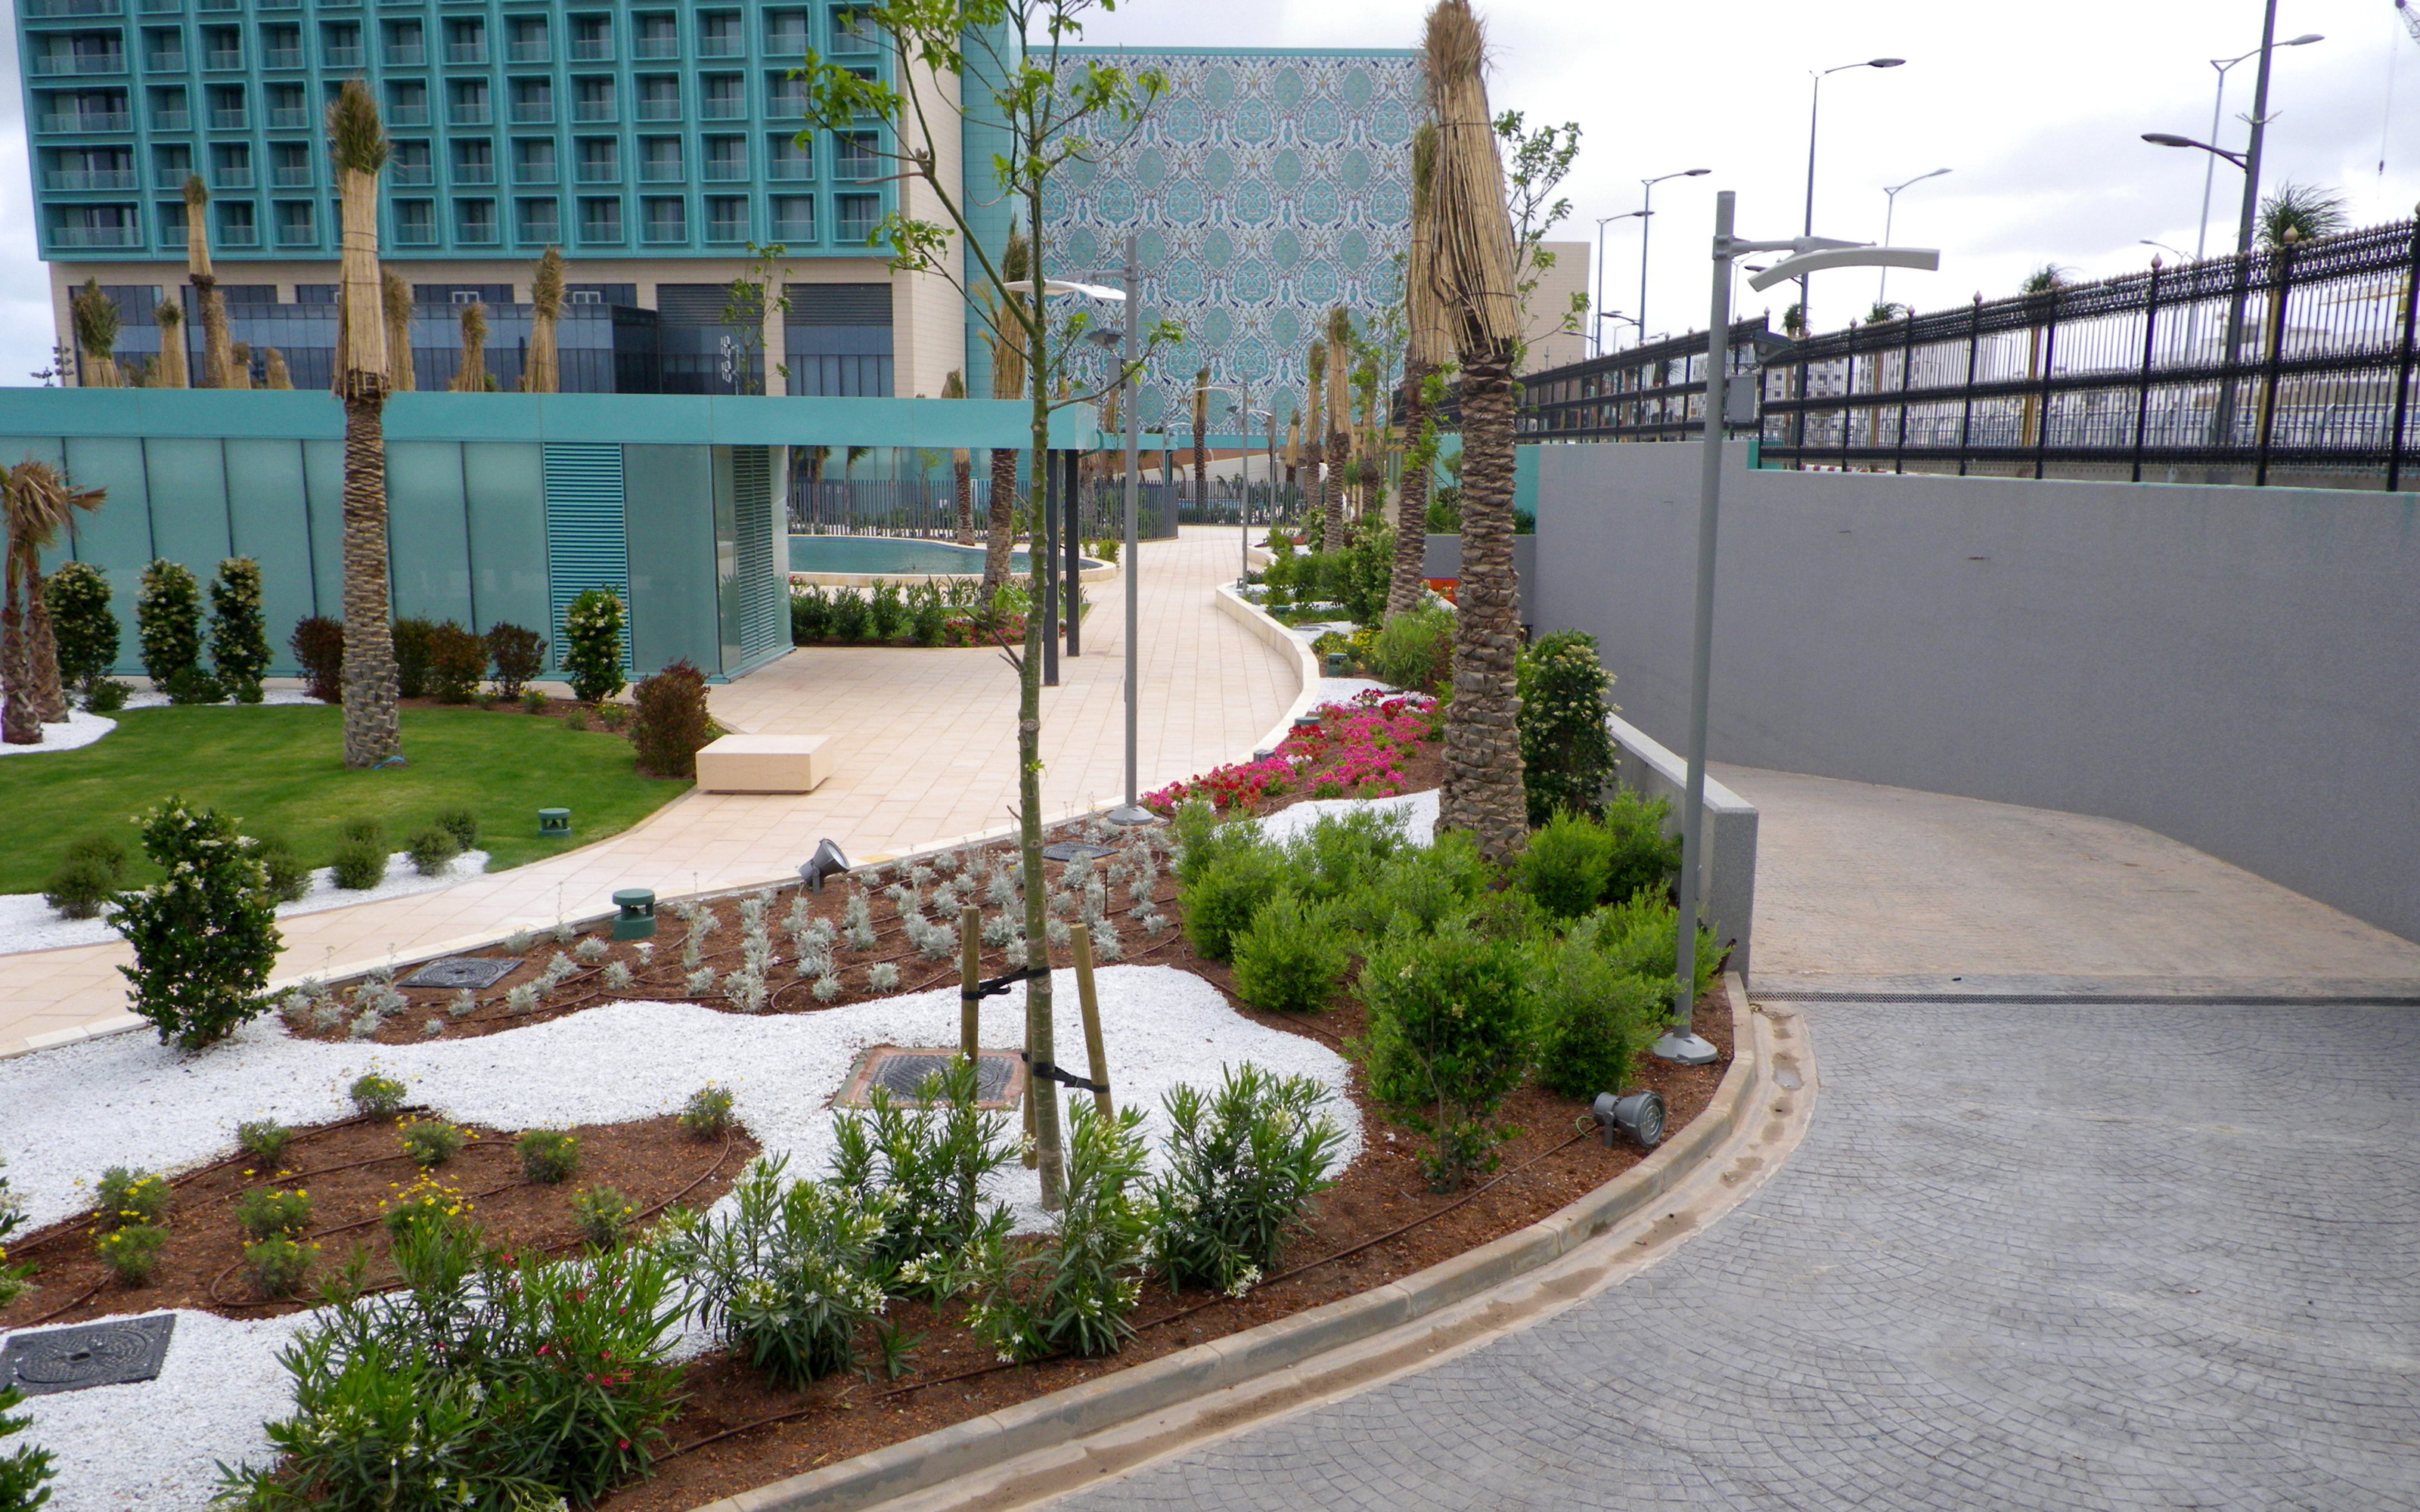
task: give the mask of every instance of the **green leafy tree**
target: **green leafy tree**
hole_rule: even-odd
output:
[[[580,701],[593,702],[613,697],[627,686],[622,667],[622,642],[626,622],[623,605],[617,595],[607,590],[592,589],[580,594],[566,610],[565,620],[563,667]]]
[[[87,697],[93,686],[107,676],[116,660],[121,626],[111,608],[113,589],[105,574],[87,563],[72,561],[62,563],[44,585],[44,597],[50,610],[61,678]]]
[[[143,572],[137,608],[139,643],[144,669],[156,687],[163,687],[178,673],[197,669],[202,649],[201,608],[198,583],[191,572],[178,563],[162,559],[154,560]]]
[[[261,681],[271,660],[264,618],[261,575],[257,563],[246,557],[222,561],[209,589],[211,604],[210,648],[217,675],[240,703],[258,703],[262,699]]]
[[[1490,937],[1456,920],[1424,935],[1388,935],[1370,951],[1357,988],[1369,1013],[1366,1037],[1357,1044],[1370,1093],[1432,1142],[1424,1164],[1433,1185],[1442,1192],[1459,1188],[1471,1173],[1494,1168],[1496,1147],[1518,1133],[1497,1127],[1495,1115],[1528,1069],[1533,985],[1520,939]]]
[[[1047,300],[1010,286],[1003,248],[985,241],[969,217],[974,205],[1006,203],[1026,233],[1034,278],[1078,270],[1054,268],[1044,205],[1051,181],[1068,163],[1097,159],[1136,129],[1167,83],[1156,70],[1132,70],[1112,54],[1074,54],[1089,12],[1113,8],[1109,0],[871,0],[851,8],[857,33],[878,38],[893,57],[892,78],[904,81],[938,74],[959,82],[955,92],[898,86],[861,71],[858,64],[809,54],[801,70],[812,127],[876,133],[897,176],[914,189],[876,229],[871,241],[890,249],[892,270],[930,273],[960,289],[989,341],[1022,347],[1033,455],[1049,452],[1049,417],[1055,408],[1094,402],[1180,334],[1165,321],[1144,333],[1135,367],[1114,363],[1104,378],[1079,359],[1086,316],[1053,319]],[[1018,800],[1028,939],[1044,939],[1047,888],[1042,856],[1040,667],[1045,617],[1029,615],[1022,648],[1000,647],[1018,675]],[[1056,1208],[1062,1199],[1062,1130],[1055,1087],[1044,1082],[1033,1095],[1045,1207]],[[960,184],[955,165],[964,125],[971,118],[1000,133],[988,185]],[[1037,1059],[1054,1059],[1049,978],[1044,974],[1026,981],[1029,1050]],[[1032,600],[1043,598],[1044,552],[1028,553]],[[939,211],[930,220],[909,208],[920,201]]]
[[[255,841],[239,834],[232,819],[173,797],[140,819],[144,851],[164,873],[163,881],[118,897],[108,919],[134,949],[135,964],[117,968],[132,986],[132,1009],[155,1026],[162,1041],[191,1051],[215,1042],[269,1007],[265,989],[280,944],[267,876]]]
[[[1517,686],[1521,703],[1520,740],[1529,824],[1540,826],[1559,809],[1592,815],[1602,810],[1604,791],[1612,779],[1616,755],[1606,720],[1615,709],[1605,697],[1613,680],[1598,660],[1595,638],[1584,632],[1565,629],[1540,638],[1519,655]]]

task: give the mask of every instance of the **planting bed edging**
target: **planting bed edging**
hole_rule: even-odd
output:
[[[1757,853],[1760,816],[1756,807],[1709,776],[1704,791],[1705,853],[1701,866],[1700,891],[1709,923],[1717,941],[1736,940],[1729,964],[1747,980],[1753,969],[1751,952]],[[1615,780],[1649,800],[1664,797],[1671,803],[1670,833],[1678,834],[1687,778],[1686,761],[1615,714],[1608,714],[1606,724],[1616,748]]]
[[[1733,1060],[1707,1107],[1687,1127],[1637,1165],[1557,1212],[1509,1235],[1385,1286],[854,1458],[849,1460],[705,1504],[699,1512],[855,1512],[978,1472],[1298,1366],[1395,1328],[1428,1318],[1574,1254],[1695,1174],[1738,1137],[1754,1132],[1755,1118],[1773,1085],[1742,977],[1729,972],[1724,981],[1732,1019]]]
[[[1321,701],[1321,664],[1307,643],[1292,634],[1290,628],[1241,596],[1230,583],[1219,583],[1214,591],[1218,608],[1261,640],[1284,654],[1290,652],[1296,665],[1299,687],[1298,696],[1276,726],[1264,735],[1255,749],[1275,749],[1291,732],[1294,719],[1308,715]],[[1238,760],[1249,760],[1249,752],[1239,755]]]

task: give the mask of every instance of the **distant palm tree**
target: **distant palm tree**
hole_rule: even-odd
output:
[[[292,387],[290,370],[282,351],[274,347],[264,348],[264,375],[263,387],[269,390],[290,391]]]
[[[71,324],[80,354],[80,384],[92,388],[114,388],[126,386],[115,358],[115,344],[119,332],[120,315],[115,301],[101,291],[96,279],[87,278],[84,287],[70,298]]]
[[[196,292],[196,302],[204,338],[203,387],[223,388],[236,386],[231,376],[234,363],[223,296],[218,290],[211,261],[206,210],[209,193],[198,174],[189,176],[183,188],[188,250],[189,282]]]
[[[2265,250],[2274,251],[2289,244],[2304,244],[2342,234],[2349,226],[2346,196],[2339,193],[2287,181],[2262,202],[2256,223],[2257,243]]]
[[[58,672],[56,648],[42,592],[39,554],[71,526],[74,513],[98,508],[104,497],[102,490],[75,490],[49,465],[29,457],[8,471],[0,488],[0,515],[5,515],[5,608],[0,608],[0,687],[5,687],[5,702],[0,704],[0,741],[21,745],[39,744],[41,723],[66,721],[70,713]]]
[[[986,600],[1008,580],[1016,530],[1017,474],[1017,451],[1001,447],[990,452],[990,487],[985,561],[982,587]],[[1011,309],[995,309],[983,332],[992,363],[992,391],[994,399],[1025,399],[1028,352],[1025,322],[1015,307],[1021,305],[1023,296],[1012,292],[1004,296]],[[1032,243],[1022,230],[1013,228],[1002,255],[1001,276],[1006,283],[1026,280],[1032,276]]]
[[[380,277],[380,312],[383,320],[389,393],[414,391],[417,385],[410,334],[413,298],[410,284],[399,274],[388,270]]]
[[[182,329],[184,312],[175,300],[162,300],[154,312],[161,332],[161,349],[153,371],[151,387],[182,389],[189,387],[189,375],[185,339]]]
[[[489,386],[485,356],[489,327],[483,301],[475,300],[460,308],[461,356],[456,376],[448,388],[455,393],[485,393]]]
[[[1390,615],[1415,610],[1425,601],[1425,522],[1435,446],[1426,391],[1429,377],[1451,359],[1451,333],[1435,286],[1435,237],[1434,194],[1437,133],[1433,123],[1423,123],[1415,133],[1412,157],[1413,202],[1404,285],[1406,343],[1402,387],[1404,413],[1405,459],[1398,493],[1394,562],[1390,572],[1387,611]]]
[[[1346,544],[1343,473],[1352,457],[1350,424],[1350,347],[1352,329],[1350,314],[1342,303],[1330,309],[1324,330],[1327,346],[1326,451],[1335,477],[1326,498],[1325,548],[1330,550],[1340,549]]]
[[[1206,505],[1209,495],[1206,438],[1209,416],[1210,368],[1205,364],[1197,372],[1192,405],[1194,482],[1197,505]]]
[[[564,301],[563,259],[558,248],[548,247],[539,261],[532,281],[533,324],[519,391],[531,393],[553,393],[559,391],[560,376],[557,327]]]
[[[382,410],[390,381],[387,327],[390,314],[378,259],[378,185],[390,148],[374,101],[362,80],[345,82],[326,118],[341,203],[341,347],[336,356],[337,387],[345,410],[342,509],[344,763],[350,769],[370,768],[400,752],[397,681],[392,632]]]
[[[1331,486],[1321,471],[1326,451],[1322,416],[1327,361],[1327,346],[1324,334],[1314,336],[1307,359],[1307,415],[1304,422],[1302,453],[1306,501],[1305,527],[1316,518],[1326,531],[1326,500]],[[1342,545],[1340,540],[1328,539],[1322,544],[1331,550]]]
[[[1870,308],[1865,322],[1869,325],[1887,323],[1898,318],[1907,311],[1907,307],[1893,301],[1878,301]]]
[[[2071,270],[2053,262],[2044,264],[2027,276],[2021,285],[2020,293],[2028,296],[2051,295],[2066,285]],[[2039,428],[2045,421],[2039,395],[2028,392],[2022,405],[2020,443],[2028,446],[2036,445],[2040,439]],[[2042,375],[2040,370],[2044,345],[2042,325],[2039,321],[2029,328],[2027,374],[2028,381],[2038,380]]]

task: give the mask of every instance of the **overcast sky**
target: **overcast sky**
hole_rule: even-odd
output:
[[[2022,7],[1921,0],[1715,0],[1653,7],[1613,0],[1483,0],[1494,56],[1492,103],[1582,127],[1582,149],[1567,187],[1574,216],[1557,235],[1593,239],[1595,218],[1638,208],[1640,177],[1704,165],[1712,175],[1659,185],[1647,322],[1650,332],[1699,328],[1707,306],[1702,257],[1715,188],[1739,193],[1742,234],[1760,239],[1796,234],[1804,198],[1809,69],[1895,54],[1906,67],[1835,73],[1825,82],[1816,196],[1818,233],[1880,240],[1886,185],[1944,166],[1954,172],[1903,193],[1893,239],[1942,250],[1941,272],[1892,274],[1889,295],[1925,310],[2012,291],[2027,271],[2052,261],[2089,277],[2140,268],[2153,252],[2140,238],[2193,248],[2207,155],[2141,144],[2146,130],[2201,136],[2209,128],[2215,75],[2208,61],[2257,47],[2261,0],[2035,0]],[[2277,53],[2264,183],[2290,178],[2344,192],[2357,224],[2409,216],[2420,195],[2420,48],[2402,31],[2392,0],[2280,0],[2278,37],[2321,32],[2326,41]],[[1091,23],[1086,40],[1142,46],[1415,47],[1423,7],[1412,0],[1132,0]],[[13,23],[0,51],[9,80],[0,108],[0,380],[20,385],[47,362],[51,320],[36,252]],[[1639,222],[1608,224],[1606,306],[1630,313],[1638,301]],[[1820,275],[1813,301],[1819,326],[1846,323],[1874,300],[1872,275]],[[2222,162],[2212,204],[2211,247],[2230,245],[2242,177]],[[2230,74],[2223,145],[2241,147],[2251,100],[2253,63]]]

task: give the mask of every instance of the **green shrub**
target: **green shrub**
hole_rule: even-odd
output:
[[[1138,1199],[1148,1166],[1140,1134],[1143,1113],[1131,1106],[1104,1119],[1087,1098],[1071,1100],[1064,1200],[1038,1243],[1010,1241],[1004,1232],[985,1233],[961,1257],[962,1273],[973,1299],[966,1316],[967,1326],[1001,1356],[1027,1362],[1062,1351],[1093,1358],[1116,1352],[1135,1332],[1127,1319],[1140,1295],[1140,1280],[1133,1273],[1145,1256],[1153,1227],[1149,1204]]]
[[[1233,850],[1257,848],[1264,844],[1259,825],[1250,821],[1221,822],[1210,802],[1195,798],[1182,805],[1172,817],[1171,832],[1176,854],[1172,871],[1181,885],[1200,880],[1216,859]]]
[[[690,1095],[679,1117],[680,1126],[689,1134],[701,1138],[722,1138],[734,1126],[734,1099],[729,1089],[716,1084],[710,1084]]]
[[[611,591],[593,589],[581,593],[566,612],[563,635],[563,668],[579,701],[591,703],[618,695],[628,684],[621,668],[626,620],[623,602]]]
[[[640,769],[664,777],[695,779],[695,754],[711,740],[706,676],[683,658],[639,683],[632,696],[637,709],[631,735]]]
[[[793,589],[790,598],[790,622],[794,644],[810,644],[823,640],[830,634],[830,601],[820,587],[810,585]]]
[[[1297,1013],[1324,1010],[1351,961],[1350,945],[1334,922],[1331,904],[1303,900],[1291,891],[1280,891],[1255,913],[1249,927],[1232,939],[1236,995],[1251,1006],[1271,1011]]]
[[[0,1512],[33,1512],[50,1501],[51,1490],[42,1484],[55,1476],[54,1456],[38,1445],[24,1444],[0,1457]],[[23,1401],[23,1392],[12,1385],[0,1389],[0,1441],[24,1430],[33,1424],[30,1416],[9,1415]]]
[[[455,857],[460,854],[461,846],[451,830],[433,825],[415,833],[406,841],[406,852],[417,874],[427,877],[442,875]]]
[[[1362,809],[1323,815],[1287,847],[1286,861],[1295,887],[1313,899],[1342,898],[1373,879],[1388,859],[1408,848],[1405,818],[1402,813]]]
[[[1447,920],[1466,917],[1486,892],[1497,875],[1466,832],[1451,830],[1439,833],[1430,846],[1405,849],[1386,859],[1364,884],[1341,901],[1339,918],[1343,927],[1365,935],[1432,933]]]
[[[1586,925],[1589,933],[1618,971],[1670,984],[1677,968],[1677,908],[1664,898],[1642,892],[1621,903],[1604,909]],[[1711,932],[1699,926],[1695,954],[1693,1001],[1712,988],[1720,949]],[[1658,988],[1668,997],[1669,986]]]
[[[1281,1263],[1289,1241],[1305,1227],[1304,1211],[1311,1198],[1330,1186],[1343,1141],[1342,1130],[1324,1110],[1330,1093],[1311,1076],[1280,1076],[1249,1063],[1223,1069],[1218,1089],[1208,1097],[1188,1085],[1179,1084],[1162,1099],[1169,1124],[1164,1174],[1150,1183],[1151,1258],[1174,1291],[1200,1286],[1239,1297]]]
[[[1522,704],[1519,731],[1529,825],[1539,826],[1559,810],[1595,814],[1602,809],[1604,791],[1612,779],[1616,757],[1607,720],[1614,709],[1605,697],[1613,678],[1600,665],[1594,638],[1578,630],[1563,630],[1543,636],[1519,654],[1515,677]]]
[[[496,695],[506,700],[521,699],[527,685],[542,673],[547,643],[535,630],[507,622],[500,622],[486,631],[485,651],[491,666]]]
[[[209,633],[211,658],[219,679],[238,702],[249,704],[261,702],[261,681],[271,660],[262,604],[262,579],[258,563],[240,557],[221,561],[209,589],[211,610]]]
[[[523,692],[520,701],[524,712],[534,715],[544,714],[550,702],[543,691],[531,687]]]
[[[280,1164],[295,1132],[273,1119],[242,1121],[237,1128],[238,1145],[244,1152],[262,1164],[272,1167]]]
[[[1450,682],[1455,621],[1452,611],[1433,604],[1388,618],[1379,633],[1371,658],[1373,675],[1390,686],[1414,691],[1431,692]]]
[[[461,852],[476,848],[480,833],[478,818],[474,810],[466,807],[453,807],[440,811],[434,816],[433,825],[450,833]]]
[[[1618,793],[1605,810],[1605,828],[1611,841],[1607,881],[1602,896],[1606,902],[1622,903],[1644,888],[1661,899],[1677,877],[1682,858],[1682,841],[1677,833],[1666,836],[1670,806],[1665,798],[1643,804],[1637,794],[1626,790]]]
[[[391,856],[382,840],[372,841],[355,838],[343,841],[333,856],[331,865],[333,881],[337,887],[349,890],[368,890],[379,887],[384,880]]]
[[[405,1122],[397,1132],[404,1153],[422,1169],[432,1169],[446,1164],[461,1152],[469,1137],[463,1130],[441,1119],[411,1119]]]
[[[633,706],[619,702],[609,702],[598,704],[595,711],[597,723],[604,731],[619,733],[630,722],[633,716]]]
[[[292,1190],[256,1188],[241,1193],[234,1206],[234,1215],[244,1235],[255,1240],[277,1236],[298,1236],[309,1230],[313,1205],[307,1192],[298,1188]]]
[[[241,1252],[244,1271],[257,1291],[265,1297],[279,1298],[295,1295],[307,1278],[318,1247],[284,1235],[275,1235],[243,1244]]]
[[[907,590],[906,600],[910,638],[919,645],[930,647],[941,645],[951,608],[940,585],[928,578],[912,585]]]
[[[226,702],[230,691],[210,672],[197,667],[186,667],[170,673],[161,687],[173,705],[210,705]]]
[[[324,702],[342,702],[343,624],[335,618],[314,616],[299,620],[289,638],[289,646],[303,671],[309,696]]]
[[[97,1234],[95,1249],[120,1285],[136,1288],[148,1283],[157,1272],[160,1254],[169,1232],[164,1227],[148,1224],[130,1224]]]
[[[401,1081],[373,1072],[357,1078],[349,1087],[348,1095],[359,1114],[374,1118],[389,1118],[402,1108],[408,1088]]]
[[[433,640],[436,625],[426,619],[409,618],[395,621],[392,627],[393,647],[396,670],[398,696],[406,698],[418,698],[427,696],[433,662]]]
[[[93,835],[70,846],[43,892],[46,903],[67,918],[84,919],[95,918],[124,885],[128,855],[124,844],[112,836]]]
[[[996,1227],[1012,1223],[1002,1207],[983,1211],[984,1191],[1018,1157],[1006,1115],[979,1107],[980,1083],[972,1061],[955,1056],[918,1088],[919,1106],[904,1106],[878,1088],[869,1092],[866,1112],[843,1114],[834,1123],[835,1149],[827,1184],[881,1199],[885,1224],[870,1253],[874,1271],[894,1275],[893,1289],[940,1300],[951,1293],[946,1262]]]
[[[562,722],[566,730],[577,733],[584,733],[590,728],[587,714],[584,710],[575,708],[565,716]]]
[[[1378,625],[1382,619],[1390,583],[1394,548],[1394,531],[1384,523],[1382,515],[1373,512],[1349,532],[1350,545],[1336,560],[1326,578],[1328,590],[1342,606],[1346,614],[1359,625]]]
[[[1554,814],[1544,826],[1532,832],[1517,863],[1522,883],[1544,909],[1563,918],[1576,918],[1590,913],[1605,897],[1613,856],[1614,840],[1605,827],[1586,815],[1565,810]]]
[[[311,870],[302,861],[286,836],[272,834],[256,838],[256,856],[263,868],[266,892],[272,903],[298,901],[308,893],[312,885]]]
[[[842,641],[857,641],[866,637],[868,623],[868,607],[865,600],[854,587],[843,586],[833,592],[827,621],[830,639]]]
[[[96,1187],[95,1224],[102,1231],[132,1224],[158,1224],[165,1218],[172,1202],[172,1191],[164,1178],[147,1170],[114,1165],[106,1170]]]
[[[890,1197],[811,1180],[783,1180],[784,1158],[752,1160],[731,1191],[731,1213],[719,1219],[680,1211],[668,1220],[655,1245],[683,1273],[697,1297],[699,1318],[755,1367],[782,1386],[801,1387],[857,1365],[861,1335],[881,1313],[886,1296],[875,1272]]]
[[[142,665],[156,687],[165,690],[171,677],[197,667],[202,648],[200,594],[195,577],[179,564],[157,558],[143,572],[137,605],[138,637]]]
[[[135,964],[118,968],[132,987],[131,1008],[155,1026],[163,1041],[193,1050],[214,1042],[269,1007],[265,988],[281,942],[267,891],[268,878],[253,846],[240,837],[232,822],[211,810],[189,809],[180,798],[172,798],[141,818],[143,850],[164,875],[160,882],[123,896],[111,922],[132,946]]]
[[[1624,1090],[1636,1057],[1653,1041],[1668,1011],[1668,983],[1621,972],[1584,930],[1540,952],[1538,1073],[1541,1084],[1558,1094],[1586,1100],[1600,1092]]]
[[[579,1141],[576,1136],[561,1131],[531,1130],[519,1136],[514,1144],[528,1180],[542,1184],[558,1184],[576,1172],[579,1162]]]
[[[1530,985],[1522,942],[1487,937],[1460,923],[1449,923],[1432,934],[1392,936],[1373,946],[1358,980],[1358,993],[1368,1011],[1366,1037],[1357,1044],[1371,1095],[1431,1142],[1422,1165],[1438,1191],[1457,1190],[1470,1174],[1495,1168],[1495,1149],[1515,1132],[1497,1128],[1495,1114],[1527,1071],[1532,1018]]]
[[[116,679],[102,678],[92,683],[85,693],[83,705],[86,712],[101,715],[113,714],[124,708],[132,691],[131,685]]]
[[[488,672],[489,653],[486,640],[449,619],[432,627],[429,636],[428,690],[433,697],[451,705],[472,702]]]
[[[1249,928],[1254,918],[1284,886],[1289,871],[1280,856],[1265,844],[1232,847],[1214,858],[1196,883],[1179,886],[1178,899],[1188,941],[1196,951],[1208,959],[1225,962],[1233,952],[1234,939]]]
[[[579,1190],[571,1199],[574,1226],[587,1244],[602,1249],[613,1249],[628,1237],[635,1211],[634,1203],[615,1187],[602,1184]]]
[[[906,610],[897,585],[887,580],[877,579],[872,584],[867,608],[867,627],[875,640],[888,641],[897,637],[906,617]]]
[[[51,619],[58,669],[64,686],[87,699],[114,668],[118,654],[120,624],[110,608],[114,591],[106,575],[87,562],[72,561],[63,563],[43,583],[43,599]]]

